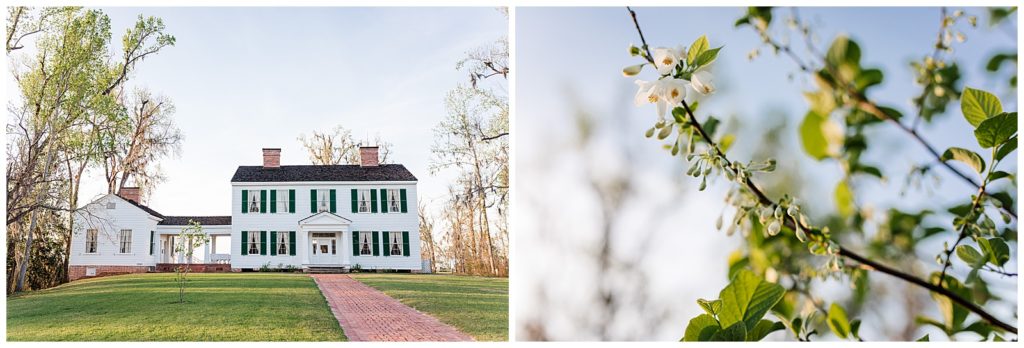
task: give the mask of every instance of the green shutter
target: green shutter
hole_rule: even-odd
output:
[[[276,213],[277,201],[277,191],[276,189],[274,190],[270,190],[270,212],[272,213]]]
[[[385,256],[390,256],[390,239],[389,232],[384,231],[386,232],[381,232],[382,234],[383,244],[383,248],[382,248],[384,257]]]
[[[377,231],[372,231],[372,248],[373,254],[374,256],[378,256],[380,255],[378,245],[379,247],[379,242],[378,235]]]
[[[294,256],[296,255],[296,247],[295,249],[296,237],[296,232],[294,231],[290,231],[289,234],[289,255]]]
[[[359,232],[353,230],[352,235],[352,241],[353,249],[352,247],[353,255],[354,256],[358,256],[360,255],[359,250]]]
[[[351,189],[351,212],[353,213],[357,213],[357,205],[358,201],[357,190],[355,189]]]
[[[403,247],[404,255],[406,256],[410,256],[410,244],[409,235],[408,231],[404,231],[402,232],[403,240]]]
[[[400,189],[400,194],[401,212],[403,213],[407,213],[407,208],[406,189]]]
[[[267,194],[267,190],[261,190],[260,193],[260,213],[266,213]]]
[[[377,201],[378,203],[377,196],[377,191],[372,189],[370,190],[371,202],[371,213],[376,213],[378,212]]]
[[[247,244],[248,238],[248,232],[246,231],[242,231],[241,234],[241,255],[248,255],[248,248]]]
[[[241,211],[243,214],[248,212],[247,205],[248,207],[248,190],[242,190],[242,200]]]
[[[149,255],[153,255],[154,251],[155,241],[155,231],[151,231],[150,239],[149,254]]]
[[[387,198],[387,193],[386,189],[380,189],[381,201],[381,212],[383,213],[387,213],[388,211]]]
[[[330,201],[330,212],[332,213],[336,213],[336,190],[334,189],[330,189],[329,193]]]
[[[266,231],[260,231],[260,255],[266,255],[267,240],[266,235]]]
[[[316,213],[317,211],[317,194],[315,189],[311,189],[310,191],[311,213]]]
[[[275,231],[271,231],[270,236],[270,255],[276,255],[277,245],[277,232]]]
[[[289,213],[295,213],[295,190],[293,189],[289,189],[289,200],[288,198],[289,204]]]

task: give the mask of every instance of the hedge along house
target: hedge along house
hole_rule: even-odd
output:
[[[280,165],[280,149],[264,148],[262,166],[238,166],[232,180],[232,216],[165,216],[140,203],[138,188],[125,188],[117,195],[107,194],[77,211],[70,259],[71,279],[112,274],[171,270],[183,263],[201,271],[253,270],[263,268],[300,268],[307,271],[346,271],[355,268],[378,270],[417,271],[421,269],[419,223],[415,207],[417,178],[401,164],[378,164],[377,147],[360,147],[360,165]],[[211,241],[195,251],[191,260],[173,250],[177,235],[192,220],[200,222]]]

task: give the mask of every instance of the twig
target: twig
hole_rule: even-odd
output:
[[[916,277],[867,258],[840,246],[839,255],[860,263],[865,269],[877,271],[888,274],[910,283],[942,295],[968,310],[978,315],[988,322],[1009,332],[1017,335],[1017,328],[1000,320],[975,304],[940,286],[935,285]],[[684,99],[681,104],[686,112],[691,124],[698,133],[719,156],[723,161],[726,167],[731,167],[730,162],[715,142],[705,131]],[[766,196],[756,185],[750,177],[744,177],[744,184],[757,198],[761,204],[777,208],[778,204]],[[808,231],[813,230],[794,219],[790,218],[783,221],[786,226],[794,230],[798,223],[801,228]],[[643,35],[636,18],[635,12],[629,9],[638,33],[644,42]]]

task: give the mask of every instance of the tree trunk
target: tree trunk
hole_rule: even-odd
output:
[[[24,282],[28,266],[31,259],[31,253],[34,233],[38,219],[38,207],[31,212],[30,224],[27,233],[25,248],[18,274],[15,288],[15,292],[20,292],[24,290]],[[46,181],[52,166],[53,156],[53,147],[51,142],[47,149],[47,155],[46,164],[43,169],[42,182],[43,186],[37,196],[37,202],[42,201],[45,197],[48,186]]]

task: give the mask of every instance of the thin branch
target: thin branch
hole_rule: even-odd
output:
[[[961,306],[978,315],[988,322],[1009,332],[1017,334],[1017,328],[1000,320],[977,305],[940,286],[935,285],[909,274],[869,259],[840,246],[839,255],[860,263],[863,269],[874,270],[891,275],[905,281],[946,297]],[[715,142],[705,131],[684,99],[681,104],[687,114],[691,124],[701,137],[718,155],[723,161],[726,168],[731,167],[731,163]],[[754,183],[750,177],[744,177],[744,184],[757,198],[761,204],[777,208],[778,204],[766,196],[760,188]],[[813,230],[793,218],[783,219],[786,226],[794,230],[798,223],[801,228],[808,231]],[[632,17],[642,41],[644,41],[635,13],[627,7]],[[650,57],[646,58],[651,61]]]
[[[481,138],[481,141],[488,141],[500,138],[501,137],[509,135],[509,133],[507,132],[503,132],[496,135],[487,137],[485,137]]]

